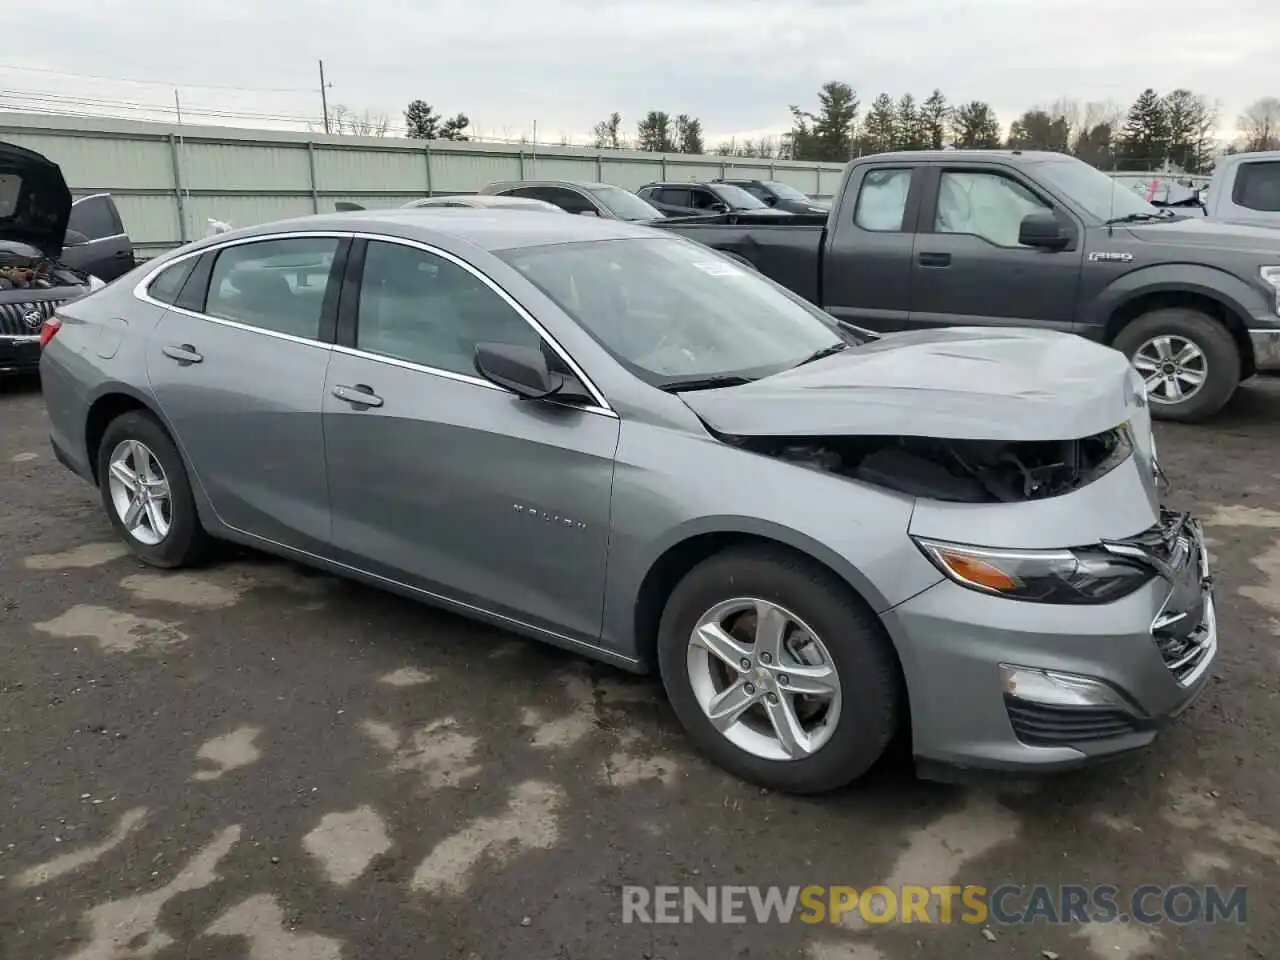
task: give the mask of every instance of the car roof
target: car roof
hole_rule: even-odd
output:
[[[604,218],[569,216],[560,211],[529,210],[518,216],[493,208],[418,207],[352,211],[314,215],[245,228],[183,246],[180,250],[189,251],[234,240],[296,232],[329,231],[379,234],[438,245],[446,239],[491,251],[566,243],[617,239],[671,237],[675,235],[626,222]]]
[[[482,192],[498,189],[508,189],[519,187],[552,186],[591,190],[607,188],[613,188],[618,189],[616,185],[591,181],[549,180],[504,180],[502,181],[495,181],[482,188]]]
[[[1069,155],[1052,151],[1044,151],[993,149],[988,150],[972,149],[940,150],[901,151],[872,154],[859,158],[860,162],[874,161],[909,162],[954,162],[966,160],[1000,160],[1009,161],[1013,163],[1052,160],[1063,162],[1075,159]]]

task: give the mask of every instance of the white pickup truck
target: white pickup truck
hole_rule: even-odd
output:
[[[1280,150],[1226,155],[1218,160],[1204,199],[1204,213],[1209,218],[1226,222],[1261,226],[1280,227]]]

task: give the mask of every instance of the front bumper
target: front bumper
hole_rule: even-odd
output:
[[[40,358],[39,335],[15,335],[1,334],[0,339],[0,374],[33,373],[37,372]]]
[[[1205,688],[1217,652],[1218,636],[1212,584],[1199,526],[1191,521],[1177,534],[1185,539],[1177,562],[1134,594],[1101,606],[1065,606],[1019,602],[981,594],[945,580],[883,615],[898,648],[908,684],[914,750],[923,775],[960,780],[979,772],[1025,775],[1075,768],[1148,746],[1167,722],[1185,710]]]
[[[1262,328],[1257,328],[1247,331],[1252,347],[1255,364],[1255,369],[1259,372],[1272,372],[1280,370],[1280,329]]]

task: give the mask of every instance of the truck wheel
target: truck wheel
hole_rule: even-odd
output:
[[[1197,423],[1216,414],[1232,396],[1240,381],[1242,364],[1238,347],[1228,330],[1211,316],[1195,309],[1176,307],[1153,310],[1140,316],[1125,327],[1111,345],[1126,354],[1146,382],[1152,416],[1157,419]]]

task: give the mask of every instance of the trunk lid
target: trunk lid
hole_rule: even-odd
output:
[[[1031,441],[1088,437],[1131,420],[1139,447],[1149,444],[1150,422],[1141,380],[1122,353],[1071,334],[1018,328],[962,328],[957,327],[886,335],[872,343],[741,386],[680,393],[681,398],[713,431],[741,437],[896,436],[962,440]]]
[[[0,142],[0,239],[21,242],[35,247],[48,258],[55,259],[61,255],[72,205],[72,197],[59,166],[38,153],[13,144]]]

